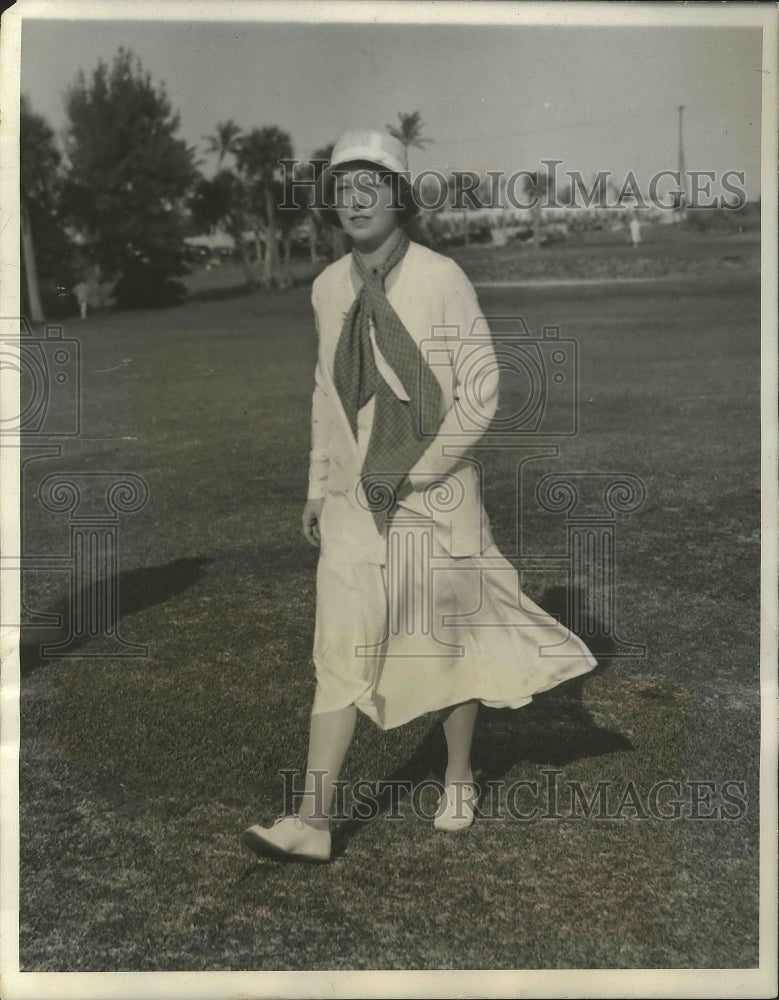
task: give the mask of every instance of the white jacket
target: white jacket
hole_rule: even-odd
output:
[[[471,284],[459,266],[450,259],[412,242],[401,262],[385,280],[386,296],[439,381],[446,411],[439,429],[431,428],[429,446],[409,474],[414,492],[400,504],[401,508],[431,518],[435,552],[461,557],[481,553],[492,541],[488,521],[481,503],[479,463],[465,453],[485,432],[497,408],[498,369],[490,333]],[[359,290],[360,282],[349,253],[325,269],[314,281],[311,298],[317,324],[319,347],[312,407],[312,439],[308,498],[325,498],[321,518],[322,556],[348,562],[386,563],[386,543],[377,528],[359,479],[368,439],[356,441],[333,380],[334,357],[345,317]],[[402,399],[402,387],[380,354],[376,357],[379,372]],[[363,425],[369,416],[372,400],[361,414]]]

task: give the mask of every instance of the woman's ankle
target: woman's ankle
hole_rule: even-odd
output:
[[[447,786],[452,784],[465,783],[474,783],[474,778],[472,770],[469,766],[468,768],[448,769],[445,774],[444,783]]]
[[[313,829],[323,831],[329,831],[330,827],[330,819],[328,816],[316,815],[313,816],[300,813],[297,815],[302,822]]]

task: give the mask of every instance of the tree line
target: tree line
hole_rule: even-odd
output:
[[[79,281],[105,289],[117,306],[130,308],[162,306],[177,301],[185,292],[181,279],[192,266],[184,237],[220,229],[232,236],[249,288],[286,287],[289,283],[292,234],[308,214],[306,208],[278,211],[276,206],[286,199],[278,161],[295,157],[291,136],[277,125],[244,130],[232,119],[218,124],[213,135],[204,137],[212,171],[209,177],[200,169],[207,165],[178,134],[180,122],[163,85],[154,82],[132,51],[121,47],[109,65],[102,61],[89,76],[81,70],[65,94],[66,125],[60,146],[46,119],[34,111],[26,97],[21,101],[20,148],[22,311],[38,324]],[[388,126],[406,145],[424,145],[420,114],[399,114],[399,126]],[[314,166],[304,161],[286,182],[315,179]],[[312,254],[323,237],[321,221],[313,214],[310,235]],[[252,231],[259,265],[258,274],[251,265],[245,234]],[[313,152],[311,160],[329,161],[333,144]],[[335,237],[334,256],[342,252]]]
[[[186,290],[181,280],[194,264],[186,238],[220,230],[230,235],[249,290],[290,286],[292,245],[304,219],[312,260],[324,245],[334,259],[347,250],[343,233],[326,225],[318,213],[309,211],[303,193],[312,198],[310,183],[331,157],[332,143],[317,150],[290,173],[281,170],[279,161],[296,159],[291,135],[276,125],[244,129],[232,119],[217,123],[213,134],[204,137],[207,160],[199,160],[195,150],[179,136],[180,117],[171,106],[164,86],[155,82],[132,51],[121,47],[109,65],[101,61],[90,75],[80,71],[64,95],[67,122],[60,144],[43,116],[35,112],[25,96],[21,101],[20,144],[22,310],[34,324],[62,311],[77,286],[89,287],[103,303],[129,308],[166,306],[179,300]],[[423,213],[415,222],[414,238],[432,245],[456,238],[469,242],[469,212]],[[398,114],[398,121],[385,127],[409,148],[428,145],[419,111]],[[541,170],[525,177],[523,186],[530,195],[546,195],[555,182]],[[532,217],[532,244],[542,246],[542,215],[537,208]],[[453,205],[460,206],[459,181],[453,174],[449,186]],[[279,210],[277,206],[298,201],[299,208]],[[296,184],[294,199],[284,185]],[[556,193],[565,203],[565,190]],[[479,222],[489,227],[495,220]]]

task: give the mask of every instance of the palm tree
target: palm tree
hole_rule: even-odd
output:
[[[420,110],[410,113],[398,112],[399,126],[389,124],[385,127],[394,137],[398,139],[408,148],[418,148],[422,149],[433,141],[422,136],[423,125]]]
[[[322,236],[323,230],[328,229],[331,255],[331,260],[337,260],[347,252],[347,242],[343,230],[339,227],[328,227],[322,218],[316,212],[312,213],[311,239],[315,243],[318,236]],[[311,159],[330,162],[334,146],[332,142],[318,149],[312,154]],[[324,165],[316,167],[315,176],[318,179],[324,169]],[[316,252],[314,247],[312,254]]]
[[[293,158],[293,149],[291,137],[275,125],[252,130],[242,137],[236,151],[236,163],[245,181],[255,218],[264,222],[265,252],[261,277],[261,287],[267,288],[274,284],[285,285],[286,279],[278,272],[277,224],[275,206],[282,201],[283,193],[280,177],[279,160]]]
[[[229,155],[235,155],[238,147],[238,140],[243,130],[231,119],[217,124],[215,134],[210,136],[202,136],[206,143],[207,153],[217,153],[217,167],[221,167],[224,159]]]
[[[291,257],[292,239],[295,232],[302,224],[306,225],[309,241],[309,249],[312,263],[316,261],[316,233],[313,225],[315,216],[310,206],[313,199],[310,187],[307,191],[303,203],[298,202],[298,207],[279,210],[278,224],[281,235],[281,243],[283,251],[283,259],[281,271],[282,285],[288,287],[293,284]],[[286,172],[282,189],[284,193],[284,203],[291,204],[297,200],[293,197],[293,184],[314,179],[315,169],[310,162],[296,163],[291,175]]]
[[[254,291],[255,281],[243,236],[246,216],[246,193],[242,181],[232,170],[220,169],[212,179],[201,177],[192,195],[191,208],[193,219],[210,231],[217,227],[223,227],[233,240],[241,262],[249,291]]]
[[[201,178],[194,192],[192,205],[194,217],[211,231],[221,225],[232,238],[241,261],[249,291],[254,291],[255,281],[243,236],[248,208],[248,196],[243,178],[234,169],[221,166],[228,156],[236,159],[241,146],[242,130],[233,119],[218,123],[214,135],[204,136],[208,152],[217,154],[217,172],[211,180]]]

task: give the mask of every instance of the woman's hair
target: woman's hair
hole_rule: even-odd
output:
[[[371,162],[359,160],[341,164],[333,171],[319,179],[322,185],[320,202],[324,207],[319,210],[320,216],[332,226],[340,226],[340,222],[333,206],[335,201],[334,192],[335,177],[340,174],[356,170],[364,170],[376,175],[380,182],[390,184],[393,191],[393,203],[398,205],[397,211],[400,225],[406,225],[418,212],[410,182],[407,177]]]

